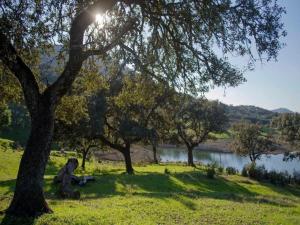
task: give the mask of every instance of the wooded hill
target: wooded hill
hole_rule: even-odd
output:
[[[273,117],[279,114],[277,112],[273,112],[269,110],[254,106],[250,105],[241,105],[237,106],[229,105],[225,105],[227,113],[230,123],[238,122],[239,121],[244,120],[255,123],[258,123],[262,125],[268,125]]]

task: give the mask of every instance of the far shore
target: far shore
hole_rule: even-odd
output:
[[[216,152],[229,153],[233,153],[234,151],[231,147],[231,140],[229,139],[218,139],[216,140],[209,140],[202,144],[199,144],[199,146],[195,147],[195,150],[208,151]],[[270,154],[282,154],[286,152],[289,152],[294,151],[290,146],[282,144],[279,144],[274,146],[274,150],[273,150],[267,153]],[[161,144],[163,145],[159,145],[159,148],[172,148],[183,149],[183,151],[186,147],[182,145],[178,146],[179,145],[165,144]]]
[[[210,140],[202,144],[195,148],[196,151],[206,151],[226,153],[231,153],[235,152],[230,148],[231,143],[231,139],[219,139],[215,140]],[[132,145],[131,150],[132,162],[137,163],[146,163],[153,162],[153,156],[152,147],[150,146]],[[94,154],[99,161],[105,160],[114,161],[123,161],[123,156],[118,150],[111,149],[107,151],[102,151],[100,150],[95,152]],[[278,145],[274,151],[270,151],[268,154],[282,154],[288,151],[292,151],[286,146]],[[185,151],[185,146],[181,145],[165,144],[161,144],[157,148],[177,149]],[[160,158],[158,153],[157,157]]]

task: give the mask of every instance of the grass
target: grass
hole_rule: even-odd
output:
[[[213,138],[218,139],[230,139],[231,137],[231,131],[230,130],[220,133],[215,133],[211,132],[210,134]]]
[[[77,174],[92,174],[96,177],[96,181],[83,187],[76,187],[81,193],[81,200],[61,200],[56,195],[56,187],[52,183],[53,177],[66,161],[68,156],[63,157],[54,152],[50,157],[45,176],[45,195],[50,206],[54,210],[53,214],[44,215],[36,219],[19,219],[0,215],[1,224],[140,224],[277,224],[300,224],[300,189],[296,187],[279,187],[266,183],[261,183],[236,175],[232,176],[220,175],[215,179],[207,179],[203,167],[191,168],[183,165],[175,164],[149,165],[135,165],[135,175],[131,176],[124,174],[124,165],[117,163],[108,163],[88,162],[86,173],[78,169]],[[18,165],[22,152],[14,151],[9,147],[0,149],[0,210],[4,210],[8,205],[12,197]],[[166,167],[171,174],[165,174]]]

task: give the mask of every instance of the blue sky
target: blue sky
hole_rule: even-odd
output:
[[[281,107],[285,107],[295,111],[300,112],[300,12],[300,0],[279,0],[278,3],[286,7],[287,13],[283,18],[283,22],[288,33],[284,40],[286,45],[279,54],[277,62],[270,62],[262,64],[258,61],[254,71],[246,71],[245,75],[247,82],[235,88],[217,88],[206,94],[207,98],[212,99],[218,99],[226,104],[241,105],[253,105],[269,109],[273,109]],[[232,63],[241,67],[243,66],[240,59],[233,59]]]

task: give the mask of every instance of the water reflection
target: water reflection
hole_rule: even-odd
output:
[[[234,167],[241,171],[244,165],[250,162],[249,158],[237,155],[233,153],[229,153],[217,152],[208,151],[194,150],[194,162],[201,162],[205,164],[214,162],[224,167],[228,167],[229,166]],[[283,154],[277,154],[275,155],[263,155],[260,160],[256,161],[258,165],[264,165],[267,170],[286,171],[291,174],[295,171],[300,171],[300,160],[295,160],[286,162],[282,160],[283,158]],[[160,155],[161,162],[187,162],[187,154],[184,149],[174,148],[160,148],[158,151]]]

